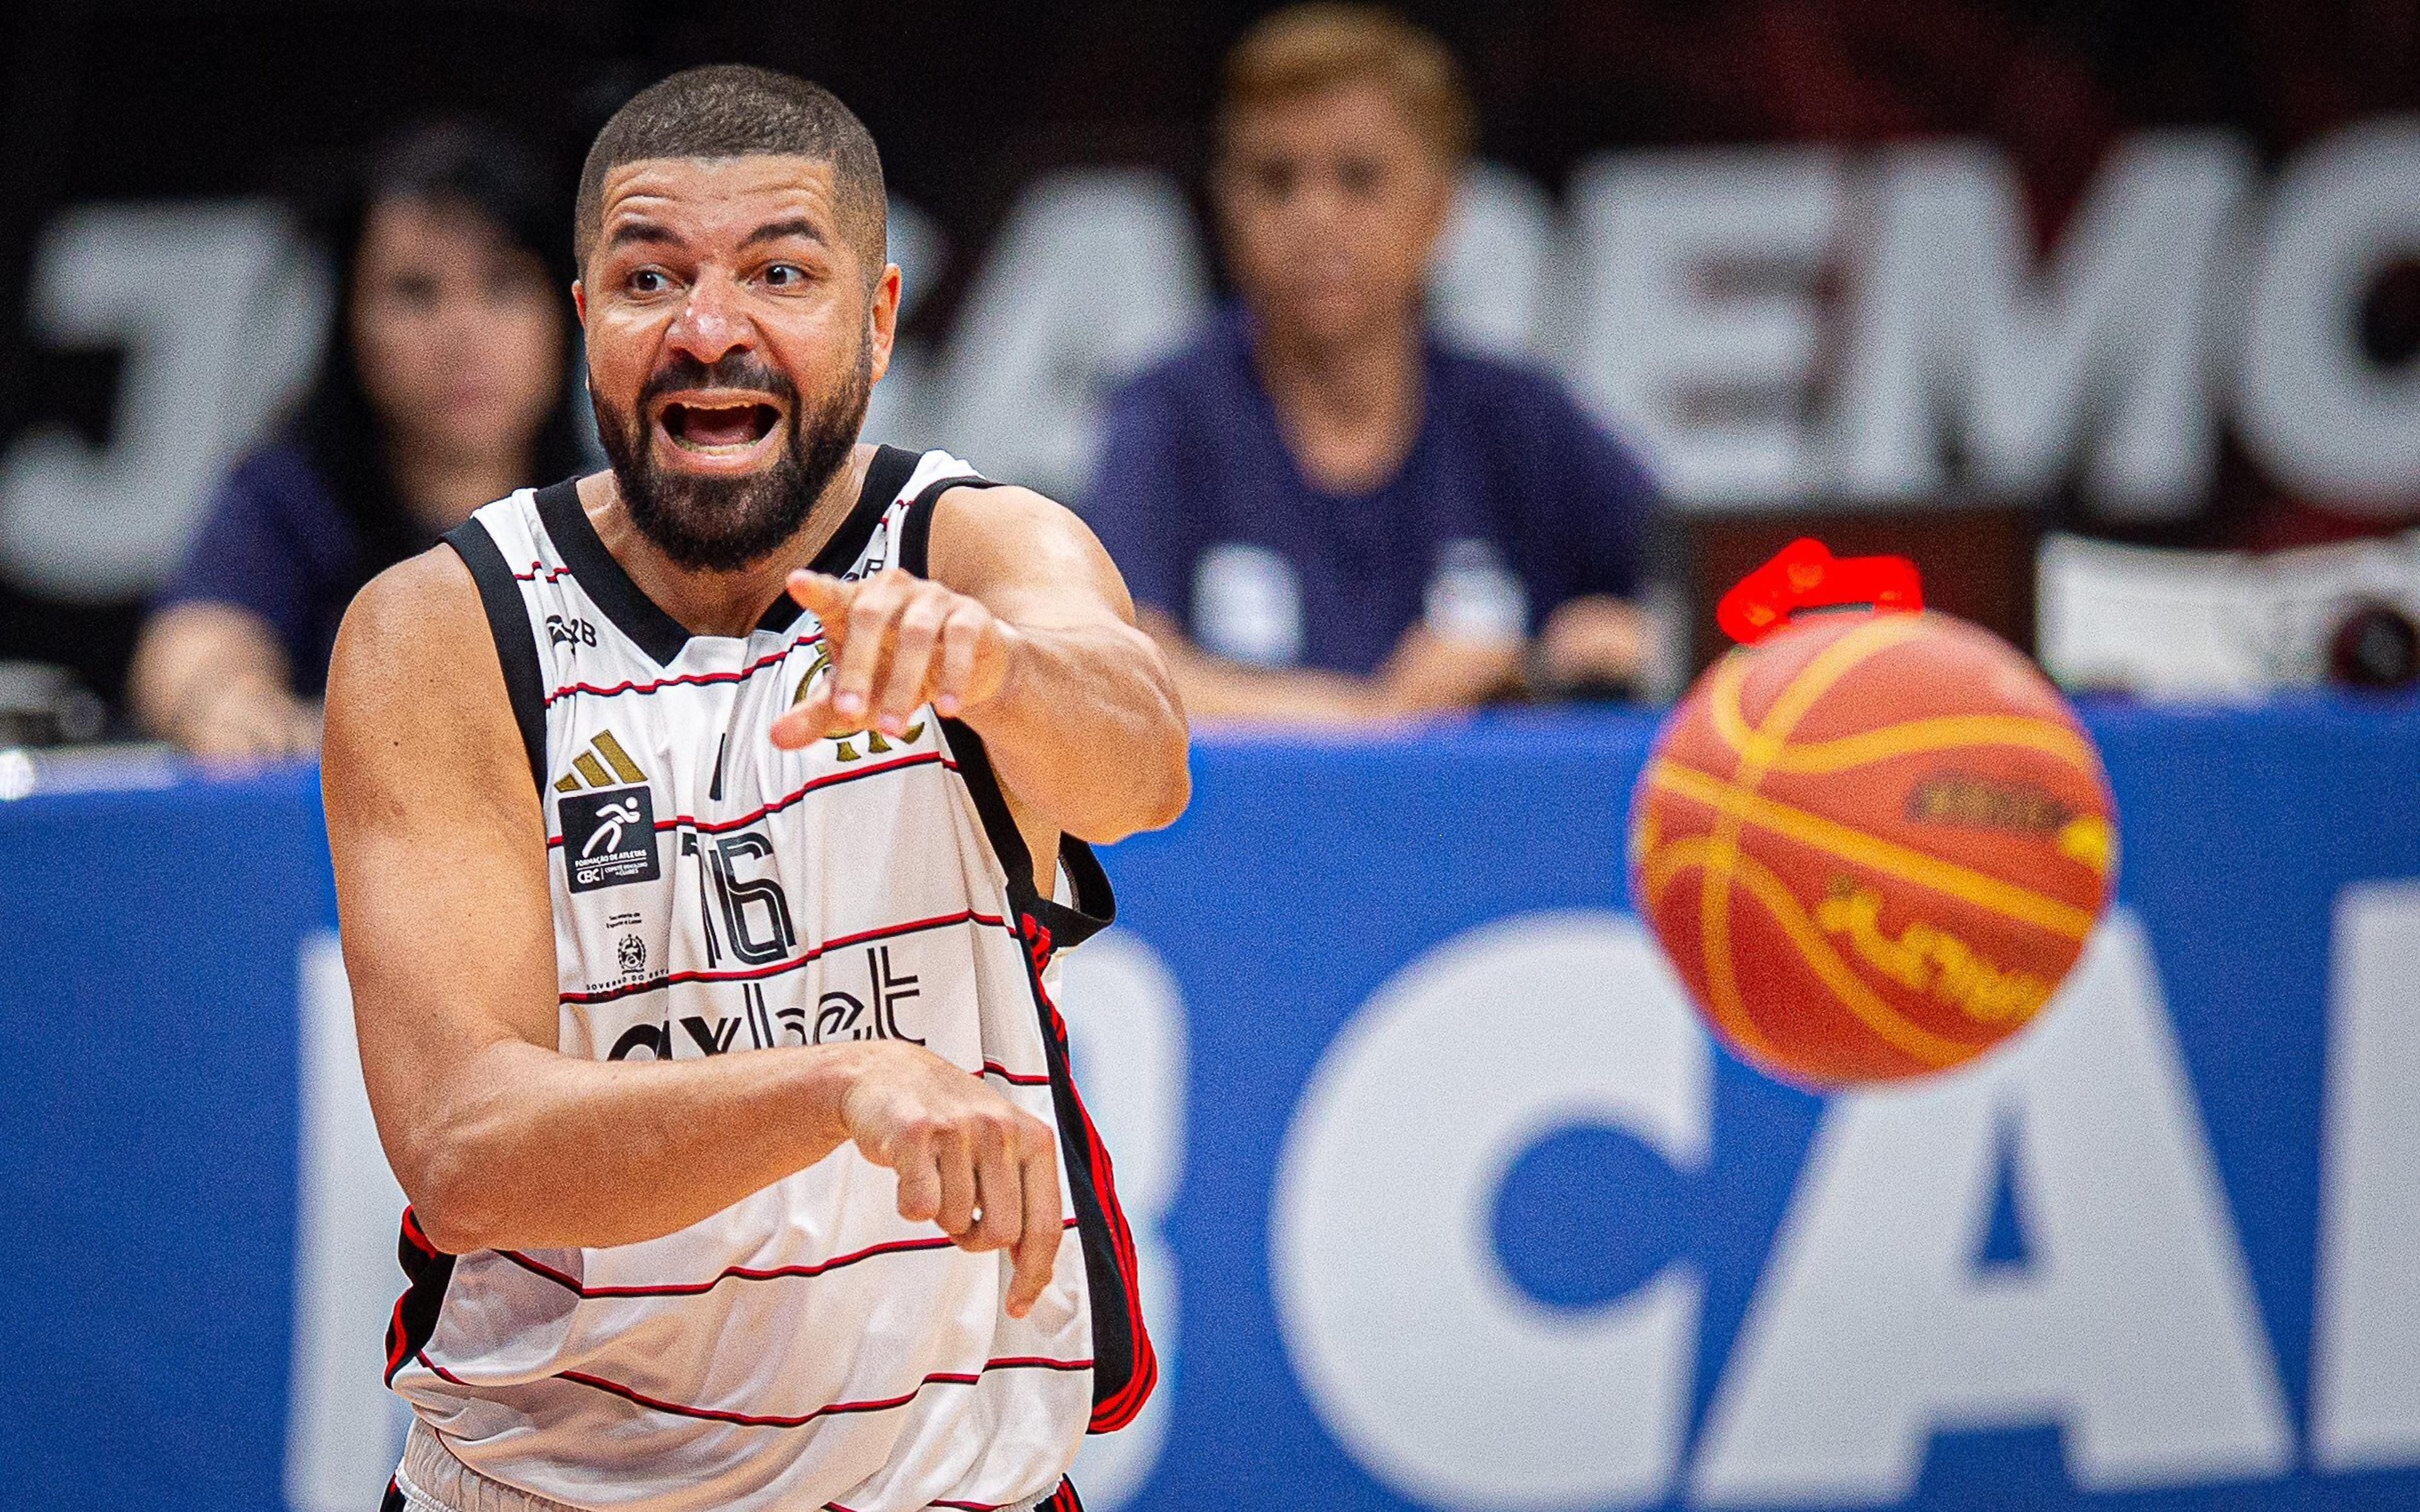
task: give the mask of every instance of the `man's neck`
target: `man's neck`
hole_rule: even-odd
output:
[[[861,442],[825,487],[799,531],[760,561],[731,572],[693,569],[675,563],[635,526],[622,500],[617,480],[611,470],[581,479],[578,497],[605,547],[643,593],[692,635],[744,638],[758,625],[767,608],[784,592],[788,572],[810,563],[853,509],[876,447]]]
[[[1419,323],[1416,313],[1348,340],[1317,344],[1278,330],[1265,330],[1256,345],[1256,363],[1289,444],[1304,472],[1319,486],[1351,492],[1381,484],[1401,465],[1418,433],[1422,399]]]
[[[1260,367],[1272,393],[1290,406],[1316,409],[1333,424],[1366,424],[1400,407],[1407,396],[1417,397],[1420,330],[1417,315],[1400,321],[1389,321],[1342,340],[1319,342],[1279,329],[1268,329],[1258,345]]]

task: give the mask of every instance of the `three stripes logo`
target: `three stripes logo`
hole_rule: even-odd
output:
[[[651,792],[645,774],[610,731],[601,731],[572,759],[572,769],[554,782],[563,834],[563,852],[570,890],[576,892],[658,879],[660,873]]]

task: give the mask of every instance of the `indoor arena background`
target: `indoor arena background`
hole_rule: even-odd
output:
[[[1301,1503],[1342,1509],[1705,1506],[2147,1509],[2420,1505],[2420,733],[2411,627],[2420,605],[2420,15],[2415,0],[1713,0],[1405,6],[1461,57],[1479,112],[1479,152],[1435,269],[1433,316],[1457,343],[1543,363],[1645,460],[1661,492],[1648,598],[1663,629],[1639,702],[1519,709],[1362,735],[1199,734],[1187,817],[1107,853],[1122,921],[1069,961],[1077,1065],[1118,1163],[1167,1372],[1140,1423],[1086,1446],[1076,1478],[1098,1512]],[[147,736],[126,703],[136,631],[221,478],[300,392],[334,298],[307,209],[370,144],[414,119],[474,113],[524,134],[563,172],[633,89],[690,62],[761,61],[826,82],[863,116],[884,151],[906,317],[867,433],[1081,501],[1109,387],[1171,348],[1226,295],[1202,188],[1221,56],[1260,8],[1201,7],[24,0],[0,21],[0,950],[1,1506],[336,1510],[370,1505],[393,1465],[402,1421],[377,1380],[399,1203],[361,1095],[313,767],[203,768]],[[1622,857],[1628,799],[1658,712],[1713,651],[1710,595],[1798,532],[1916,557],[1936,599],[2024,642],[2074,694],[2109,763],[2124,842],[2115,906],[2040,1027],[1971,1070],[1900,1089],[1811,1098],[1760,1078],[1710,1041],[1631,913]]]

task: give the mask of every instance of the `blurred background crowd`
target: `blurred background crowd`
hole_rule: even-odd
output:
[[[719,4],[39,0],[0,19],[13,203],[0,248],[0,745],[132,737],[230,758],[309,751],[334,627],[355,589],[491,497],[597,464],[570,307],[569,182],[594,128],[642,84],[696,61],[757,61],[829,84],[864,117],[883,149],[906,290],[901,355],[877,394],[868,439],[941,447],[1076,504],[1112,548],[1202,717],[1386,723],[1498,702],[1668,697],[1714,648],[1712,595],[1794,534],[1915,556],[1933,599],[2026,643],[2071,688],[2240,699],[2322,682],[2393,687],[2420,673],[2420,0],[1723,0],[1352,7],[846,4],[786,12]]]

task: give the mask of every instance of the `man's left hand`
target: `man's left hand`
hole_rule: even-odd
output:
[[[1539,639],[1534,664],[1553,687],[1626,687],[1636,684],[1644,669],[1651,628],[1644,614],[1634,604],[1607,595],[1587,595],[1565,602],[1550,617]]]
[[[786,588],[794,599],[820,621],[830,663],[830,675],[771,726],[775,746],[796,749],[828,736],[871,728],[887,735],[902,735],[917,709],[929,702],[938,716],[953,718],[998,695],[1006,678],[1016,631],[976,599],[893,567],[857,582],[802,570],[791,572]]]

